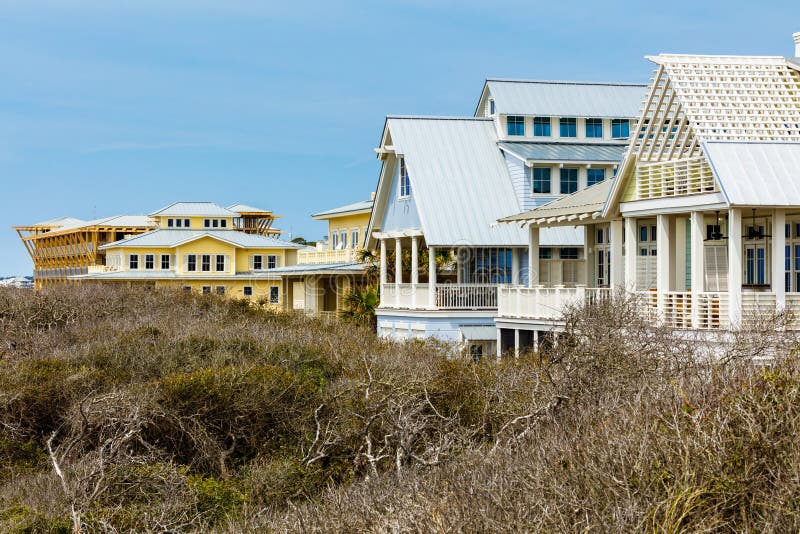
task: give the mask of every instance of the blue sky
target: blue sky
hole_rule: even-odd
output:
[[[310,213],[367,198],[377,183],[379,166],[372,149],[378,144],[385,114],[471,115],[486,77],[644,82],[652,70],[644,55],[662,52],[786,55],[792,54],[791,33],[800,30],[800,2],[682,1],[661,2],[411,1],[195,1],[30,0],[0,4],[0,275],[30,274],[31,263],[11,226],[66,215],[87,218],[127,213],[147,213],[176,200],[210,200],[224,204],[242,201],[271,209],[284,216],[277,226],[298,236],[320,238],[326,225],[309,220]]]

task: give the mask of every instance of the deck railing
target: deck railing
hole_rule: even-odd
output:
[[[328,250],[298,251],[298,264],[318,264],[341,263],[353,262],[356,258],[355,249],[341,249],[337,250]]]
[[[398,284],[388,283],[381,286],[381,308],[401,309],[476,310],[493,310],[497,308],[497,291],[498,285],[488,284],[440,284],[435,287],[434,303],[431,302],[431,296],[428,284]]]
[[[593,304],[607,301],[612,298],[612,290],[608,288],[587,288],[581,287],[567,288],[562,286],[548,287],[534,287],[506,286],[499,289],[498,298],[498,316],[504,318],[514,318],[548,320],[556,320],[561,318],[566,308],[573,305],[579,305],[584,302]]]

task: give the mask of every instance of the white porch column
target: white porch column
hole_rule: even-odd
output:
[[[520,352],[520,333],[519,329],[514,329],[514,357],[518,359]]]
[[[411,298],[412,308],[416,308],[416,300],[417,286],[419,282],[418,255],[418,236],[411,236],[411,282],[412,286],[411,289],[412,293]]]
[[[624,284],[623,246],[623,221],[619,219],[610,222],[609,236],[610,246],[610,285],[613,290]]]
[[[394,280],[396,292],[396,304],[399,308],[402,280],[402,246],[400,238],[395,238],[395,280]]]
[[[436,271],[435,248],[431,246],[428,247],[429,257],[429,266],[428,270],[429,274],[429,282],[428,284],[429,296],[428,300],[430,309],[436,309]]]
[[[531,225],[529,228],[529,236],[528,253],[529,257],[528,268],[529,272],[528,281],[528,287],[533,287],[539,284],[539,227]]]
[[[704,213],[697,211],[691,212],[690,227],[690,234],[691,244],[690,248],[692,308],[692,326],[699,329],[701,325],[700,309],[699,304],[700,294],[705,291],[705,268],[704,245],[705,230]]]
[[[682,214],[674,217],[674,233],[672,242],[673,246],[671,250],[674,250],[674,278],[671,282],[673,290],[678,291],[686,291],[686,267],[687,263],[686,246],[686,239],[687,219]]]
[[[625,230],[625,283],[626,289],[630,292],[636,291],[636,282],[637,278],[636,273],[638,253],[638,236],[637,219],[632,217],[624,218]]]
[[[776,305],[778,310],[785,309],[786,304],[785,275],[785,246],[786,242],[785,231],[785,209],[775,209],[773,213],[773,222],[772,233],[773,239],[772,248],[772,270],[771,274],[772,290],[776,297]]]
[[[665,294],[670,290],[671,273],[670,236],[670,219],[669,215],[661,214],[657,216],[657,261],[656,266],[657,308],[659,313],[659,317],[663,318],[666,300]]]
[[[512,251],[512,285],[520,285],[520,250],[515,248]]]
[[[735,327],[740,324],[742,316],[742,251],[743,247],[742,240],[742,214],[741,209],[735,208],[729,209],[728,224],[728,295],[729,319],[731,327]]]
[[[595,255],[594,255],[596,236],[596,228],[594,224],[584,225],[584,282],[587,287],[596,287],[596,280],[594,274],[594,269]]]
[[[387,283],[387,252],[386,241],[384,238],[380,238],[380,285],[382,286]]]
[[[496,328],[496,334],[497,338],[496,345],[496,356],[498,360],[501,359],[502,353],[502,331],[500,328]]]

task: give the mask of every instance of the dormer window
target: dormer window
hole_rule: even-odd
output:
[[[603,128],[602,119],[596,118],[587,118],[585,122],[586,138],[603,138]]]
[[[550,117],[533,117],[533,135],[536,137],[547,137],[551,136],[551,122]]]
[[[560,137],[564,138],[577,137],[577,123],[575,118],[560,118]]]
[[[507,134],[510,136],[524,136],[524,116],[507,116]]]
[[[612,132],[612,138],[617,139],[628,139],[630,135],[630,121],[626,119],[613,119],[611,124]]]
[[[401,158],[400,161],[399,189],[399,194],[400,198],[408,198],[411,194],[411,189],[410,180],[407,167],[403,158]]]

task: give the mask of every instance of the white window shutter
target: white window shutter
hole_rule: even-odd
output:
[[[254,270],[254,254],[253,256],[252,254],[248,256],[249,266],[249,270],[252,271]]]
[[[229,255],[225,255],[224,258],[224,268],[225,272],[228,272],[230,269],[230,257]]]
[[[705,290],[711,292],[724,292],[728,290],[727,276],[728,272],[728,266],[727,247],[724,245],[713,245],[704,247],[705,257],[705,266],[706,270],[705,277]]]

